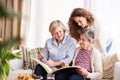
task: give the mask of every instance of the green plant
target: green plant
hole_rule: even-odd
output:
[[[6,79],[9,74],[11,67],[10,66],[10,62],[9,61],[14,59],[18,59],[17,58],[19,59],[19,55],[20,52],[15,53],[13,54],[11,49],[10,48],[15,45],[17,46],[19,41],[20,41],[20,40],[19,36],[18,38],[14,38],[10,40],[6,41],[1,41],[0,44],[0,80],[6,80]]]
[[[20,57],[18,55],[19,52],[14,54],[12,52],[10,49],[2,49],[2,50],[0,54],[0,76],[1,80],[6,80],[6,79],[9,74],[11,66],[10,68],[10,62],[9,61]]]

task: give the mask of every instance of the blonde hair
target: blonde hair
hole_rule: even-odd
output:
[[[49,27],[49,32],[52,34],[55,30],[56,29],[59,27],[61,27],[65,33],[66,31],[66,29],[62,22],[59,20],[55,20],[53,21],[52,21]]]

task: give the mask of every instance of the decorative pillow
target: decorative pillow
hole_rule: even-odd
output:
[[[30,52],[30,56],[29,57],[32,57],[37,58],[39,53],[42,53],[43,52],[43,48],[36,48],[32,49],[28,52]],[[36,65],[37,64],[39,63],[37,63],[31,59],[29,58],[29,68],[34,69]]]
[[[21,52],[22,50],[23,58],[23,67],[24,69],[28,69],[28,58],[27,57],[29,53],[28,52],[28,48],[24,46],[20,46]]]
[[[103,79],[113,79],[114,66],[115,62],[117,62],[118,61],[117,56],[117,54],[115,52],[114,54],[110,54],[108,55],[102,56],[103,68]]]
[[[21,49],[22,49],[23,57],[24,67],[23,65],[24,69],[34,69],[36,64],[38,64],[36,62],[30,59],[30,57],[32,57],[37,58],[38,54],[42,52],[43,50],[43,48],[37,48],[31,49],[27,48],[24,46],[22,46]]]

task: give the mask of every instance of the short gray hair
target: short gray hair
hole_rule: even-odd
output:
[[[82,30],[81,33],[81,34],[85,34],[90,42],[94,41],[92,42],[94,42],[95,38],[95,33],[93,28],[86,28]]]
[[[55,20],[53,21],[52,21],[49,27],[49,32],[52,34],[56,28],[57,29],[59,27],[61,27],[65,33],[66,31],[66,29],[62,22],[59,20]]]

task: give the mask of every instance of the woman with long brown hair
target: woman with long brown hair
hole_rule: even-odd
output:
[[[91,24],[93,27],[92,28],[94,29],[96,34],[95,37],[95,43],[94,43],[96,48],[102,53],[104,54],[108,51],[106,51],[107,46],[109,49],[112,43],[111,37],[107,36],[107,37],[103,39],[104,35],[107,35],[105,34],[101,34],[101,28],[96,19],[91,12],[83,8],[75,8],[72,12],[69,18],[68,24],[69,26],[69,34],[78,41],[79,40],[80,32],[82,29],[86,28],[90,28]]]

